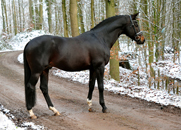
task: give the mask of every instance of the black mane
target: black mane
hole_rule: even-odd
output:
[[[106,19],[102,21],[93,28],[90,30],[93,30],[101,27],[108,23],[109,23],[118,19],[122,16],[124,15],[115,15],[117,16],[113,16]]]

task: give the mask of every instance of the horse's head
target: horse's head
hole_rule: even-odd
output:
[[[136,18],[139,13],[135,13],[137,14],[131,15],[127,18],[128,20],[127,19],[128,23],[127,26],[126,26],[124,31],[126,35],[132,39],[132,40],[136,41],[137,44],[143,44],[145,41],[145,39],[141,31],[140,30],[138,23],[136,20]]]

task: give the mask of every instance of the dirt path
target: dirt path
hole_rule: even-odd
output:
[[[105,92],[105,100],[108,108],[111,112],[105,114],[101,112],[101,107],[98,102],[98,91],[96,87],[93,96],[93,106],[97,111],[93,113],[88,113],[86,99],[88,91],[88,85],[83,85],[79,83],[72,82],[65,79],[61,79],[54,76],[50,75],[49,84],[49,93],[52,100],[56,108],[61,112],[61,116],[53,116],[51,111],[48,108],[41,92],[40,93],[39,85],[37,85],[37,103],[34,108],[34,112],[39,118],[35,120],[30,120],[28,117],[28,113],[25,107],[24,92],[24,88],[23,65],[21,65],[16,61],[17,57],[21,52],[7,52],[5,53],[0,53],[0,103],[4,105],[4,107],[10,110],[12,114],[16,117],[16,122],[20,123],[23,121],[31,121],[38,125],[44,125],[47,129],[58,130],[132,130],[136,129],[141,130],[181,130],[181,110],[171,106],[167,107],[163,107],[158,104],[152,103],[147,102],[139,99],[133,99],[129,97],[119,95],[115,95],[109,92]]]

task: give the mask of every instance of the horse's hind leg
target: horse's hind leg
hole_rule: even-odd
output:
[[[31,74],[30,78],[27,84],[26,83],[25,91],[26,95],[25,93],[26,97],[26,105],[28,112],[29,110],[30,118],[33,119],[37,118],[34,114],[32,110],[32,107],[34,107],[36,99],[36,90],[35,86],[38,80],[39,76],[39,74]]]
[[[61,114],[54,108],[54,107],[49,96],[48,91],[48,79],[49,69],[45,69],[47,70],[44,70],[40,76],[40,88],[44,96],[48,106],[50,110],[51,110],[55,113],[53,114],[56,115],[56,116]]]
[[[96,72],[91,69],[90,71],[89,82],[89,90],[87,100],[88,106],[89,106],[88,110],[89,112],[93,112],[96,111],[92,109],[92,96],[95,84],[96,74]]]

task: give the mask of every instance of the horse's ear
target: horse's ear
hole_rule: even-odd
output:
[[[131,15],[132,19],[132,20],[136,20],[136,18],[139,13],[138,11],[138,13]]]

